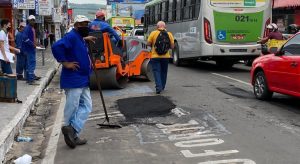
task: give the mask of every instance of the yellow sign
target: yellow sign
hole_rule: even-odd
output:
[[[135,20],[132,18],[127,18],[129,17],[124,18],[120,17],[121,18],[112,18],[112,26],[115,27],[113,26],[124,27],[134,27],[135,23]]]

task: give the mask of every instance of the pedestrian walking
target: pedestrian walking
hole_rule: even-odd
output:
[[[48,35],[48,30],[45,29],[44,32],[43,39],[43,43],[46,50],[47,48],[49,43],[48,39],[49,33]]]
[[[50,43],[51,47],[52,46],[55,40],[55,36],[54,33],[51,32],[49,35]]]
[[[64,126],[62,127],[62,131],[66,143],[70,148],[74,148],[78,145],[82,145],[87,143],[87,140],[79,137],[80,133],[83,128],[85,123],[89,116],[89,114],[92,110],[92,103],[89,86],[89,77],[92,70],[92,64],[89,57],[88,52],[87,45],[84,39],[88,36],[89,32],[89,26],[88,28],[89,19],[85,16],[81,15],[77,15],[75,18],[74,28],[68,33],[60,40],[54,43],[52,47],[52,52],[56,60],[63,65],[61,76],[60,83],[61,88],[65,90],[66,100],[64,111]]]
[[[37,44],[36,37],[36,33],[34,28],[35,22],[35,17],[34,15],[30,15],[28,18],[28,24],[25,28],[23,32],[23,36],[22,47],[21,51],[26,55],[27,59],[26,68],[27,68],[26,75],[26,80],[29,85],[40,85],[34,81],[36,80],[39,80],[41,77],[36,76],[34,72],[36,67],[36,48]]]
[[[18,54],[17,55],[16,69],[17,79],[20,80],[24,80],[27,79],[23,77],[26,77],[26,65],[27,59],[26,61],[26,56],[22,51]],[[18,33],[17,33],[15,41],[16,45],[16,48],[21,49],[22,47],[23,33],[25,26],[26,28],[26,24],[25,22],[21,22],[19,25],[18,29]]]
[[[160,94],[165,88],[167,77],[169,59],[171,56],[169,50],[174,48],[174,39],[173,35],[169,32],[167,32],[165,22],[161,21],[160,20],[157,24],[157,28],[156,30],[151,32],[148,39],[147,45],[152,47],[151,48],[151,58],[150,62],[155,80],[155,82],[156,94]]]
[[[10,50],[15,51],[13,52],[19,53],[20,51],[20,50],[9,45],[8,33],[11,29],[11,24],[9,20],[5,19],[4,18],[1,22],[0,40],[0,53],[3,59],[1,60],[1,65],[2,73],[9,74],[13,74],[13,72],[10,63],[9,56],[7,55],[13,55],[11,54],[10,54]]]

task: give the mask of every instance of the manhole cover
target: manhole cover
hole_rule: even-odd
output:
[[[175,106],[170,100],[165,97],[161,96],[147,96],[143,97],[135,97],[131,98],[121,99],[117,101],[118,107],[121,113],[127,118],[142,118],[159,116],[164,115],[170,113],[171,110],[175,108]]]
[[[221,92],[225,93],[226,94],[240,98],[254,98],[254,95],[251,93],[242,89],[236,87],[226,88],[218,88],[220,87],[216,88],[217,89]]]

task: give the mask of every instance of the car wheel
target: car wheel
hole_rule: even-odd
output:
[[[173,62],[173,64],[177,66],[181,66],[181,60],[179,56],[179,48],[177,43],[175,43],[175,47],[172,52]]]
[[[257,99],[264,100],[270,99],[272,97],[273,93],[273,92],[270,91],[268,87],[266,78],[264,72],[260,71],[256,73],[255,76],[254,87],[253,85],[254,95],[255,95]]]

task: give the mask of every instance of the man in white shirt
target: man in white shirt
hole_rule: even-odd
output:
[[[11,49],[12,50],[16,52],[16,53],[20,53],[20,50],[11,46],[9,46],[8,36],[8,32],[11,28],[11,24],[8,19],[3,19],[1,22],[1,28],[2,30],[0,32],[0,51],[3,57],[3,60],[0,60],[1,62],[1,68],[3,73],[8,74],[13,74],[12,70],[7,54],[8,56],[8,52],[9,54]]]

